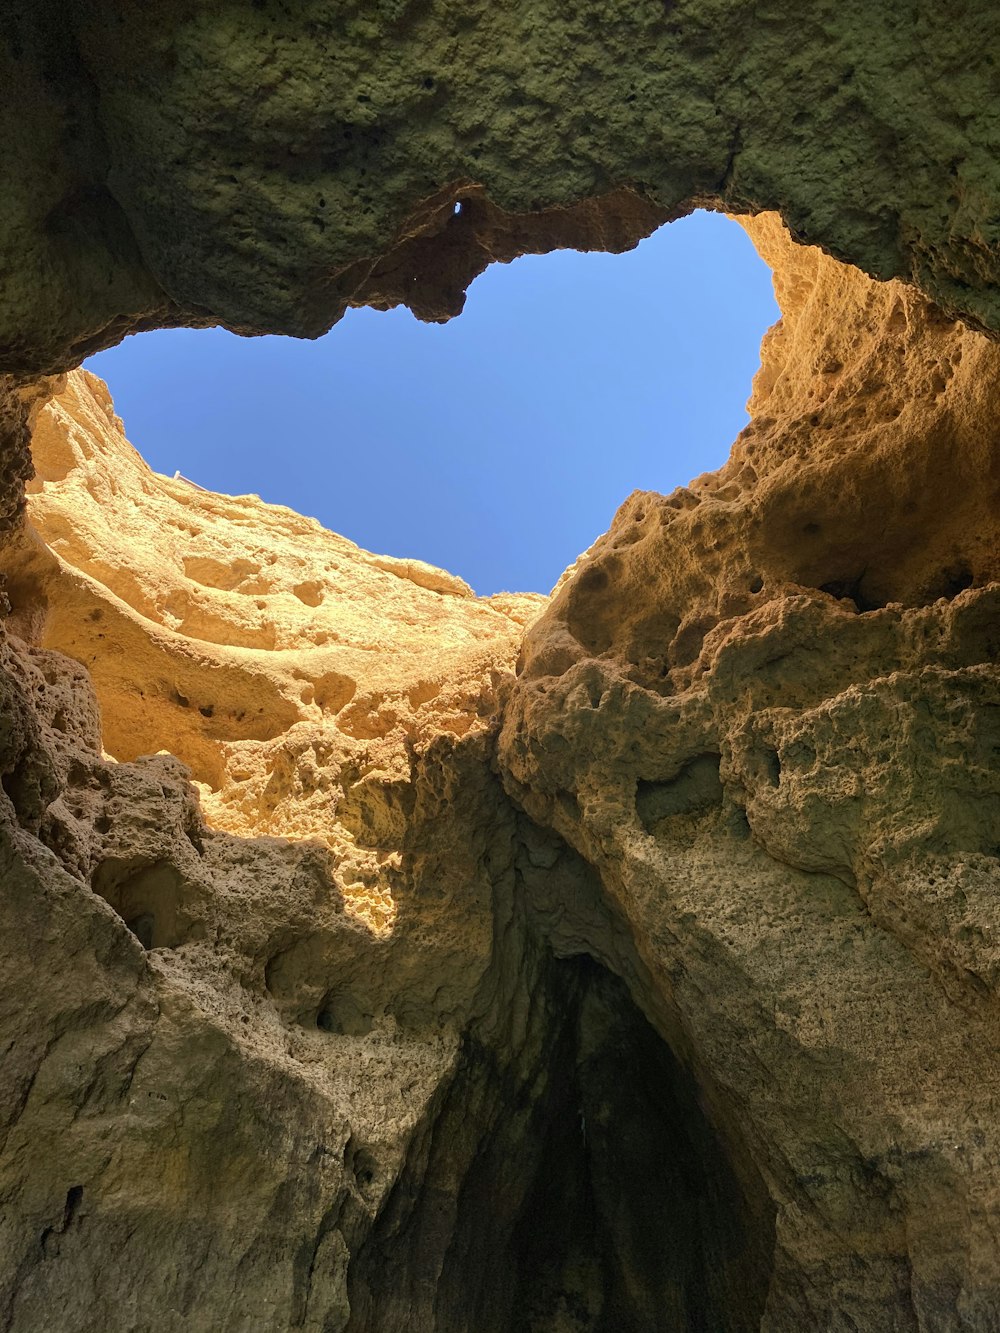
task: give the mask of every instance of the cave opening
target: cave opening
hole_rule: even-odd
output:
[[[203,930],[192,914],[188,899],[190,891],[179,871],[166,861],[148,862],[142,858],[124,859],[113,857],[100,862],[91,875],[91,887],[121,918],[128,929],[145,949],[177,948],[189,940],[203,936]]]
[[[504,590],[548,592],[565,569],[604,531],[614,510],[633,490],[669,491],[721,466],[747,418],[745,408],[765,331],[778,317],[770,271],[737,220],[699,209],[664,226],[624,254],[562,250],[493,264],[471,285],[462,317],[441,324],[419,322],[405,309],[355,309],[315,343],[283,337],[242,338],[220,328],[146,331],[88,359],[84,365],[107,381],[130,438],[155,470],[221,494],[251,493],[309,516],[371,551],[428,562],[462,577],[481,596]],[[254,580],[235,568],[220,577],[247,590]],[[200,553],[192,542],[189,577],[202,581]],[[309,588],[302,598],[312,604],[322,591]]]
[[[774,1246],[773,1215],[763,1184],[713,1123],[696,1080],[637,1007],[623,981],[588,956],[548,961],[532,1010],[527,1043],[516,1061],[504,1063],[487,1046],[467,1041],[455,1081],[415,1142],[405,1170],[349,1272],[353,1332],[377,1327],[386,1333],[431,1326],[443,1333],[649,1333],[748,1333],[759,1328],[767,1293]]]
[[[91,358],[86,367],[107,376],[114,396],[92,374],[76,373],[37,414],[32,442],[36,476],[27,484],[31,544],[18,551],[8,573],[9,627],[26,642],[67,653],[88,668],[100,705],[104,748],[119,761],[166,751],[189,767],[213,827],[262,830],[284,836],[290,825],[272,790],[225,796],[234,783],[254,780],[240,747],[276,743],[295,722],[310,719],[341,739],[371,740],[376,692],[359,693],[358,647],[378,645],[390,616],[397,654],[412,613],[399,613],[396,578],[455,601],[505,588],[548,590],[607,526],[615,505],[635,488],[664,491],[721,462],[746,419],[744,401],[758,366],[761,334],[776,313],[769,270],[736,220],[703,210],[664,226],[624,254],[564,250],[493,265],[473,284],[463,317],[441,325],[418,323],[407,310],[354,310],[323,339],[241,338],[220,329],[149,330]],[[469,611],[500,642],[520,633],[542,604],[533,595]],[[400,725],[416,725],[437,706],[422,673],[400,693]],[[353,582],[359,556],[378,591],[362,608]],[[306,666],[292,662],[291,649],[310,655]]]

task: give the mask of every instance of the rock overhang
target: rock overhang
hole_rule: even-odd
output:
[[[737,0],[650,0],[630,6],[395,4],[366,8],[238,2],[213,7],[176,0],[140,7],[104,0],[97,4],[13,3],[6,23],[8,190],[0,219],[7,266],[0,369],[27,375],[64,370],[133,329],[180,323],[222,323],[239,332],[317,336],[352,304],[410,304],[422,318],[446,318],[460,309],[462,291],[487,261],[562,245],[619,249],[698,204],[740,212],[779,211],[795,235],[879,277],[912,281],[945,308],[986,328],[998,328],[996,105],[987,53],[998,44],[1000,19],[988,8],[954,17],[926,2],[909,14],[829,2],[749,9]]]

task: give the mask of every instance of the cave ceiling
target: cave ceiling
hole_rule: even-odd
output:
[[[221,323],[238,332],[318,336],[351,306],[407,304],[422,319],[457,315],[469,281],[491,261],[565,245],[616,251],[699,204],[735,212],[779,211],[795,236],[880,278],[902,278],[979,327],[999,328],[1000,167],[994,149],[998,133],[1000,12],[989,4],[880,6],[824,0],[802,5],[721,0],[641,0],[637,4],[324,2],[162,0],[140,6],[124,0],[7,0],[2,42],[5,190],[0,206],[0,249],[4,256],[0,369],[24,375],[64,370],[132,330],[162,325]]]

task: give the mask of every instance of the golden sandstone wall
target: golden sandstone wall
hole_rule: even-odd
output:
[[[228,3],[12,0],[0,26],[0,120],[6,167],[0,207],[0,564],[0,1325],[10,1332],[643,1333],[987,1333],[1000,1326],[1000,763],[997,269],[1000,15],[993,7],[677,0],[630,5]],[[406,304],[423,319],[459,313],[468,281],[490,261],[564,245],[618,250],[700,203],[740,213],[774,274],[783,318],[765,339],[749,425],[723,468],[668,496],[634,494],[550,597],[478,598],[443,570],[369,554],[290,511],[154,475],[127,442],[102,383],[75,368],[87,352],[150,326],[185,324],[314,336],[354,304]]]

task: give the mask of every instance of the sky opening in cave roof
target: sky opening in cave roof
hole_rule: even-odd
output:
[[[566,567],[607,528],[618,505],[635,488],[667,492],[722,464],[741,429],[763,332],[778,316],[769,271],[738,224],[722,215],[700,212],[662,228],[626,255],[556,253],[493,266],[471,285],[464,314],[445,325],[420,324],[406,311],[353,310],[327,336],[312,343],[275,337],[243,339],[221,330],[164,330],[135,336],[84,363],[108,382],[129,438],[154,469],[230,495],[251,492],[309,515],[371,551],[426,560],[463,577],[480,593],[549,590]]]

